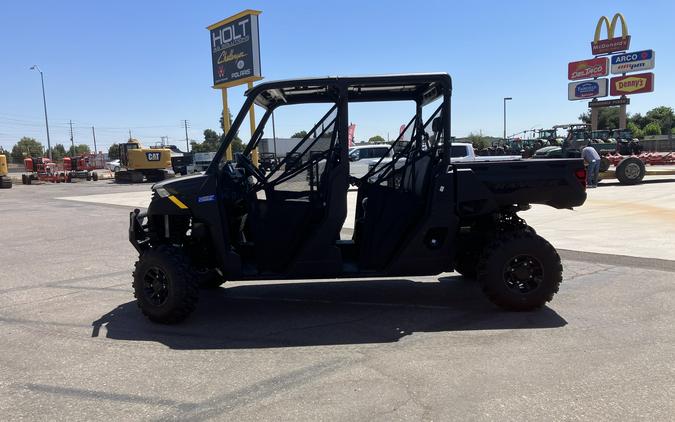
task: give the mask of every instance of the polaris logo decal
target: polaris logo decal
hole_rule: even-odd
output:
[[[202,196],[198,197],[198,203],[211,202],[216,200],[216,199],[215,195],[205,195],[207,196]]]

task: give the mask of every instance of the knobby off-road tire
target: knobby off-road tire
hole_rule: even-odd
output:
[[[169,246],[160,246],[155,249],[151,249],[143,253],[135,265],[135,269],[133,273],[133,283],[134,295],[143,314],[153,321],[158,323],[171,324],[182,321],[196,308],[199,292],[197,281],[190,267],[188,259],[180,249]]]
[[[478,267],[482,253],[487,245],[494,239],[492,238],[482,238],[480,239],[470,240],[466,239],[464,240],[460,239],[458,246],[460,250],[456,255],[454,262],[454,270],[466,278],[474,280],[478,277]],[[524,225],[520,230],[536,235],[535,229],[528,225]]]
[[[478,268],[478,281],[482,284],[483,291],[490,301],[500,307],[508,310],[527,311],[542,307],[545,303],[550,301],[557,292],[562,281],[562,266],[560,258],[553,246],[544,239],[528,231],[518,231],[503,234],[487,245],[481,256]]]

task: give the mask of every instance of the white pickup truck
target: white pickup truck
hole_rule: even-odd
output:
[[[359,146],[351,148],[349,152],[350,162],[350,175],[359,178],[364,176],[371,168],[377,164],[381,157],[384,157],[379,165],[384,165],[390,162],[393,155],[392,151],[387,152],[389,145],[374,145],[372,146]],[[484,156],[477,156],[471,143],[453,143],[451,146],[451,162],[488,161],[511,161],[523,159],[520,155]],[[381,148],[376,152],[380,155],[376,158],[361,158],[361,155],[366,155],[359,151],[363,148]],[[397,168],[402,167],[405,161],[402,159],[395,164]]]

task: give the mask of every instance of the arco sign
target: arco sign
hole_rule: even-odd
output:
[[[639,71],[649,70],[655,68],[655,52],[652,50],[642,50],[644,51],[639,51],[620,54],[612,56],[611,61],[611,72],[614,74],[621,74]]]
[[[591,42],[592,52],[593,55],[597,55],[606,54],[619,51],[624,51],[628,49],[630,45],[630,41],[631,37],[628,33],[628,28],[624,16],[620,13],[616,13],[610,22],[606,16],[602,16],[597,23],[593,42]],[[621,28],[622,32],[620,37],[614,37],[616,26],[619,20],[621,21]],[[607,39],[600,39],[603,23],[607,30]]]

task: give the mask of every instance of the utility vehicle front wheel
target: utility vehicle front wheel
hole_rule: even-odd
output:
[[[505,234],[487,245],[481,256],[478,267],[478,280],[481,284],[484,292],[490,301],[507,310],[526,311],[542,307],[545,303],[550,301],[557,292],[562,281],[562,266],[560,258],[553,246],[544,239],[528,231],[520,231]]]
[[[143,314],[153,321],[168,324],[180,322],[188,316],[196,307],[199,293],[197,281],[192,272],[187,257],[180,249],[168,246],[160,246],[155,249],[151,249],[143,253],[135,265],[133,276],[133,288],[137,303]]]

